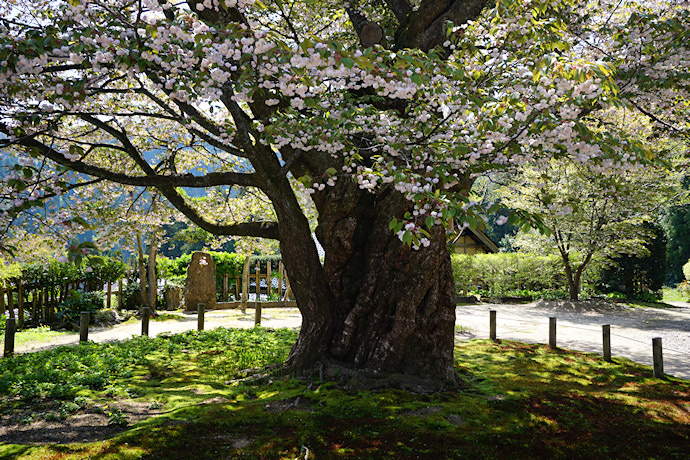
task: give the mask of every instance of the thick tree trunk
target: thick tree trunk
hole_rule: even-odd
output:
[[[455,292],[444,227],[438,226],[431,231],[431,246],[417,250],[404,246],[388,227],[392,217],[401,218],[411,207],[411,203],[391,187],[374,194],[360,190],[354,183],[341,183],[315,199],[320,212],[317,236],[326,254],[319,282],[304,280],[290,257],[300,240],[294,239],[283,245],[283,255],[303,318],[299,339],[289,356],[288,365],[299,372],[335,364],[363,375],[414,378],[418,384],[427,389],[441,389],[455,386],[460,381],[453,367],[455,308]],[[320,286],[326,292],[318,293]]]

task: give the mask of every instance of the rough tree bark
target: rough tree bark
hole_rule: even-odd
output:
[[[300,271],[314,244],[306,241],[301,248],[298,235],[287,235],[281,250],[304,319],[299,338],[291,353],[287,365],[297,372],[312,372],[324,366],[344,367],[370,378],[378,375],[390,384],[423,391],[455,387],[459,382],[452,360],[455,316],[455,292],[444,227],[438,226],[432,230],[431,246],[416,251],[402,244],[388,227],[392,217],[401,218],[412,204],[390,186],[374,194],[359,189],[356,184],[343,182],[315,199],[320,214],[316,234],[326,253],[324,264],[318,279],[313,276],[306,282]]]
[[[404,246],[388,227],[392,218],[401,219],[413,206],[395,188],[383,186],[372,192],[360,189],[355,183],[346,179],[313,195],[319,214],[316,234],[327,255],[322,266],[306,218],[289,183],[288,175],[321,177],[328,168],[342,168],[343,160],[326,153],[293,151],[289,145],[281,148],[278,156],[273,147],[255,141],[255,121],[267,121],[273,112],[260,92],[255,93],[248,110],[234,99],[232,82],[228,81],[219,98],[237,129],[230,146],[218,140],[224,128],[203,115],[196,106],[176,97],[167,113],[187,127],[196,122],[214,136],[214,147],[248,160],[252,172],[209,172],[203,175],[178,174],[173,161],[153,167],[118,124],[84,113],[79,119],[113,138],[137,165],[138,174],[109,170],[101,165],[66,157],[62,152],[30,135],[19,141],[24,147],[40,152],[45,157],[78,172],[122,184],[157,188],[169,202],[200,227],[214,234],[279,239],[284,263],[303,318],[300,334],[286,365],[297,374],[337,367],[363,375],[405,376],[414,388],[441,389],[457,385],[459,380],[453,368],[455,293],[444,228],[439,225],[431,229],[430,246],[416,251]],[[478,18],[487,0],[425,0],[414,4],[406,0],[386,0],[385,4],[398,22],[384,31],[347,3],[343,5],[362,43],[385,43],[385,37],[394,37],[394,43],[384,44],[392,49],[416,48],[425,52],[438,46],[440,56],[446,56],[444,26],[449,22],[459,25]],[[265,193],[274,207],[277,222],[246,222],[223,224],[204,216],[178,192],[177,187],[211,187],[216,186],[256,187]],[[230,20],[250,26],[240,8],[196,8],[200,0],[187,0],[191,11],[221,31]],[[377,109],[405,112],[404,100],[377,100]],[[141,235],[137,235],[142,293],[142,301],[146,301]],[[165,88],[153,62],[145,71],[152,82]],[[470,179],[457,186],[462,192],[470,189]],[[169,20],[175,17],[173,10],[165,12]]]

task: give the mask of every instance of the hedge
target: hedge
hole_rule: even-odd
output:
[[[555,255],[541,256],[523,253],[499,253],[495,254],[483,254],[467,255],[455,254],[451,255],[453,274],[457,289],[461,292],[471,292],[482,291],[485,296],[512,296],[540,291],[546,294],[563,292],[567,291],[567,284],[563,270],[563,263],[559,256]],[[597,280],[587,271],[582,287],[589,289]]]

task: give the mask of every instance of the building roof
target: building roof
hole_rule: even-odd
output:
[[[500,252],[498,247],[481,229],[472,229],[467,226],[452,236],[450,240],[450,245],[459,248],[473,247],[474,248],[481,249],[483,250],[478,252],[493,253]],[[469,243],[466,239],[472,240]],[[462,252],[467,253],[467,251],[463,251]]]

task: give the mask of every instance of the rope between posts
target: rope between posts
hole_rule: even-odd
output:
[[[541,325],[549,325],[547,321],[531,319],[527,319],[511,317],[499,316],[497,314],[497,321],[511,321],[525,323],[531,323]],[[644,345],[648,345],[648,343],[643,341],[622,335],[611,332],[611,336],[620,338],[639,343]],[[569,324],[565,327],[593,332],[599,332],[599,330],[594,328],[579,326]],[[668,352],[677,353],[685,356],[690,351],[683,351],[664,345],[664,352]],[[481,316],[475,314],[472,316]]]

